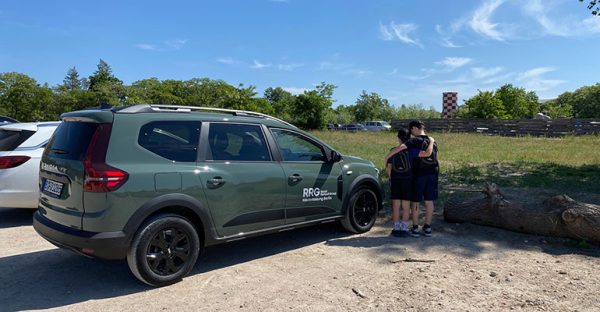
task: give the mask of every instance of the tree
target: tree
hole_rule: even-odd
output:
[[[523,88],[519,88],[515,87],[511,84],[505,84],[496,90],[494,97],[500,100],[506,110],[506,118],[532,118],[539,110],[539,100],[535,92],[528,92]]]
[[[332,123],[339,124],[348,124],[352,123],[355,119],[353,111],[351,106],[338,105],[335,109],[328,110],[327,115],[327,121]]]
[[[600,16],[600,1],[596,0],[578,0],[581,2],[587,1],[588,5],[587,7],[591,12],[591,14],[596,16]]]
[[[290,112],[293,108],[295,104],[296,97],[289,92],[280,87],[274,88],[270,87],[265,90],[264,95],[264,99],[268,101],[272,107],[274,116],[284,120],[291,120]]]
[[[33,79],[26,75],[13,72],[0,74],[0,114],[9,116],[23,122],[34,121],[49,120],[55,118],[51,111],[55,101],[53,91],[46,85],[41,86]]]
[[[572,106],[573,114],[575,118],[596,118],[600,117],[600,83],[592,86],[585,86],[578,89],[573,92],[568,92],[561,94],[557,100],[559,100],[561,105],[568,105]]]
[[[93,92],[95,105],[107,104],[116,105],[122,105],[126,103],[126,89],[124,86],[122,81],[113,75],[110,67],[104,60],[100,59],[97,69],[89,78],[89,85],[88,90]]]
[[[333,90],[337,87],[323,82],[313,90],[304,92],[296,97],[295,104],[292,110],[292,120],[298,127],[306,129],[321,129],[325,127],[327,120],[327,112],[331,109]]]
[[[461,108],[459,112],[459,117],[484,118],[507,118],[506,108],[504,106],[501,100],[495,97],[494,93],[489,91],[479,91],[479,93],[468,100],[465,103]]]
[[[73,67],[68,70],[67,74],[63,80],[63,84],[58,88],[65,91],[83,90],[84,80],[79,78],[79,74],[76,68],[77,67]]]
[[[361,94],[357,100],[353,108],[356,121],[361,122],[377,119],[381,119],[381,118],[385,109],[390,107],[388,100],[380,97],[377,93],[373,92],[369,94],[364,89]]]

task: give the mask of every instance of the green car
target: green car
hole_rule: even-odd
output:
[[[39,208],[34,217],[34,228],[44,238],[56,245],[86,256],[107,259],[126,259],[133,274],[141,281],[152,286],[163,286],[179,281],[191,271],[203,247],[247,238],[253,236],[339,220],[348,231],[358,233],[369,231],[374,223],[383,198],[378,172],[372,162],[340,154],[320,140],[288,123],[267,115],[253,112],[212,108],[162,105],[136,105],[127,107],[78,111],[62,114],[62,122],[45,149],[40,166],[40,193]]]

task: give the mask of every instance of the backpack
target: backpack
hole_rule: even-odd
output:
[[[418,158],[418,164],[417,168],[420,170],[436,170],[436,172],[439,167],[439,164],[437,158],[437,154],[438,150],[437,145],[438,144],[434,143],[433,151],[431,155],[428,157],[424,157]],[[424,138],[421,149],[423,151],[427,150],[428,145],[429,147],[429,142],[430,142],[428,138]]]
[[[409,154],[407,150],[398,153],[392,157],[392,170],[397,173],[401,175],[405,175],[411,172],[412,168],[409,157]]]

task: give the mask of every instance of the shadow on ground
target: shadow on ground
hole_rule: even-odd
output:
[[[36,210],[34,209],[9,208],[8,208],[0,208],[0,229],[13,227],[26,226],[32,224],[33,215]]]

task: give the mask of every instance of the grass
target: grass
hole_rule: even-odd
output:
[[[503,137],[478,134],[430,133],[439,145],[440,175],[441,191],[445,194],[444,186],[480,186],[485,182],[490,181],[502,186],[536,188],[541,187],[563,192],[588,192],[600,194],[600,136],[570,136],[559,138],[531,137]],[[315,135],[331,145],[342,153],[356,156],[373,161],[379,169],[383,169],[383,158],[390,148],[398,144],[394,132],[378,133],[369,132],[359,133],[316,131]],[[384,169],[382,171],[382,179],[387,180]]]

